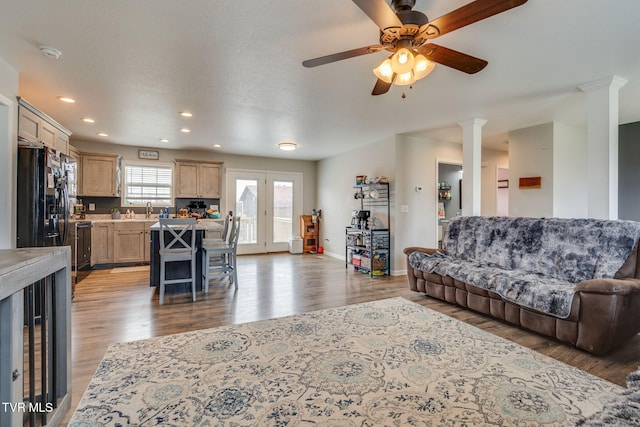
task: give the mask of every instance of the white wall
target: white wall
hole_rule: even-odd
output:
[[[509,215],[514,216],[545,217],[587,217],[588,186],[587,177],[587,130],[555,122],[518,130],[509,133]],[[518,189],[519,177],[538,177],[542,178],[541,189]]]
[[[588,203],[587,130],[570,126],[555,122],[553,128],[553,212],[553,217],[578,218],[584,218],[588,216]]]
[[[483,149],[481,157],[482,166],[481,171],[481,215],[486,216],[494,216],[498,215],[498,192],[497,187],[498,175],[498,167],[508,169],[509,167],[509,155],[508,151]]]
[[[397,136],[396,171],[396,200],[395,204],[397,216],[395,241],[397,249],[394,253],[394,268],[397,274],[402,274],[406,272],[406,261],[402,249],[410,246],[437,247],[437,178],[436,166],[438,162],[451,163],[462,163],[462,145],[405,136]],[[401,205],[407,205],[410,210],[404,214],[400,212]],[[415,186],[423,186],[423,192],[415,192]]]
[[[293,160],[248,156],[232,155],[211,151],[172,150],[159,148],[153,148],[159,152],[159,162],[172,162],[176,159],[197,159],[223,162],[222,184],[223,194],[221,212],[234,208],[227,205],[228,200],[225,193],[226,185],[226,168],[269,171],[292,172],[299,172],[303,174],[303,212],[310,215],[312,208],[317,208],[316,203],[316,172],[317,162],[313,161]],[[138,147],[73,140],[70,143],[81,152],[91,152],[121,154],[124,160],[138,160]]]
[[[16,220],[15,216],[16,196],[14,190],[16,186],[15,170],[17,159],[17,106],[16,97],[18,93],[18,72],[0,57],[0,205],[4,207],[0,211],[0,249],[15,248]]]
[[[319,161],[317,171],[318,193],[318,207],[323,211],[320,230],[321,244],[324,248],[324,253],[344,260],[345,252],[345,227],[351,223],[351,210],[358,209],[361,203],[353,198],[354,193],[355,177],[359,175],[376,176],[387,176],[390,181],[391,203],[391,247],[393,252],[395,235],[394,224],[395,218],[394,207],[397,190],[395,160],[395,138],[388,138],[348,152],[344,153]],[[392,257],[391,262],[392,269],[397,268]]]
[[[549,123],[510,132],[509,137],[509,174],[510,178],[509,193],[509,216],[540,217],[553,217],[553,124]],[[519,179],[523,177],[541,177],[541,189],[519,189]]]

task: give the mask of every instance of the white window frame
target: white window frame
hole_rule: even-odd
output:
[[[173,185],[175,172],[173,163],[162,163],[154,161],[123,161],[122,176],[123,189],[121,199],[121,206],[126,207],[146,207],[146,202],[142,204],[127,204],[128,194],[127,167],[139,167],[162,168],[171,169],[171,181],[169,185],[170,193],[168,198],[170,203],[166,204],[162,204],[151,201],[153,206],[162,207],[169,207],[173,206],[174,192]]]

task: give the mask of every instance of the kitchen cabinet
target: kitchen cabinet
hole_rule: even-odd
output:
[[[151,237],[150,227],[155,221],[153,222],[145,222],[144,225],[144,262],[149,262],[150,260]]]
[[[40,141],[41,127],[42,122],[39,116],[32,111],[20,105],[19,109],[18,132],[18,137],[24,140],[35,142]]]
[[[221,176],[222,162],[210,162],[187,160],[175,160],[175,180],[174,185],[176,198],[187,198],[191,197],[215,199],[219,199],[221,192]]]
[[[91,265],[104,264],[110,264],[114,262],[114,222],[104,222],[92,222],[91,243]]]
[[[114,263],[144,262],[145,257],[145,222],[129,222],[124,221],[120,222],[114,222]]]
[[[23,99],[18,97],[19,106],[18,111],[18,137],[22,140],[32,142],[39,142],[50,148],[68,155],[69,136],[72,133]]]
[[[90,153],[82,153],[80,165],[81,175],[81,182],[79,188],[80,196],[115,197],[120,195],[120,188],[119,167],[120,159],[119,155]]]

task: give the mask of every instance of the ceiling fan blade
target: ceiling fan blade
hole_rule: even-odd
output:
[[[316,58],[312,59],[306,60],[302,63],[303,66],[309,68],[318,66],[334,62],[359,56],[377,52],[385,48],[381,45],[371,45],[373,46],[368,46],[337,53]]]
[[[372,95],[376,96],[377,95],[381,95],[387,93],[392,85],[392,83],[387,83],[381,79],[377,79],[377,81],[372,91]]]
[[[428,59],[432,61],[458,70],[470,74],[476,73],[482,70],[488,63],[487,61],[447,48],[434,44],[428,43],[416,49]]]
[[[434,38],[465,26],[479,21],[522,5],[528,0],[477,0],[433,20],[426,24],[422,30],[429,28],[426,38]]]
[[[385,0],[353,0],[356,5],[382,30],[392,27],[402,27],[403,24]]]

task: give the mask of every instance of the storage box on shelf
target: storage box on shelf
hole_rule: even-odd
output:
[[[359,200],[360,210],[354,212],[354,219],[351,226],[345,228],[345,267],[352,265],[354,270],[374,276],[390,275],[390,227],[389,182],[377,183],[361,183],[353,187],[355,190],[354,199]]]

